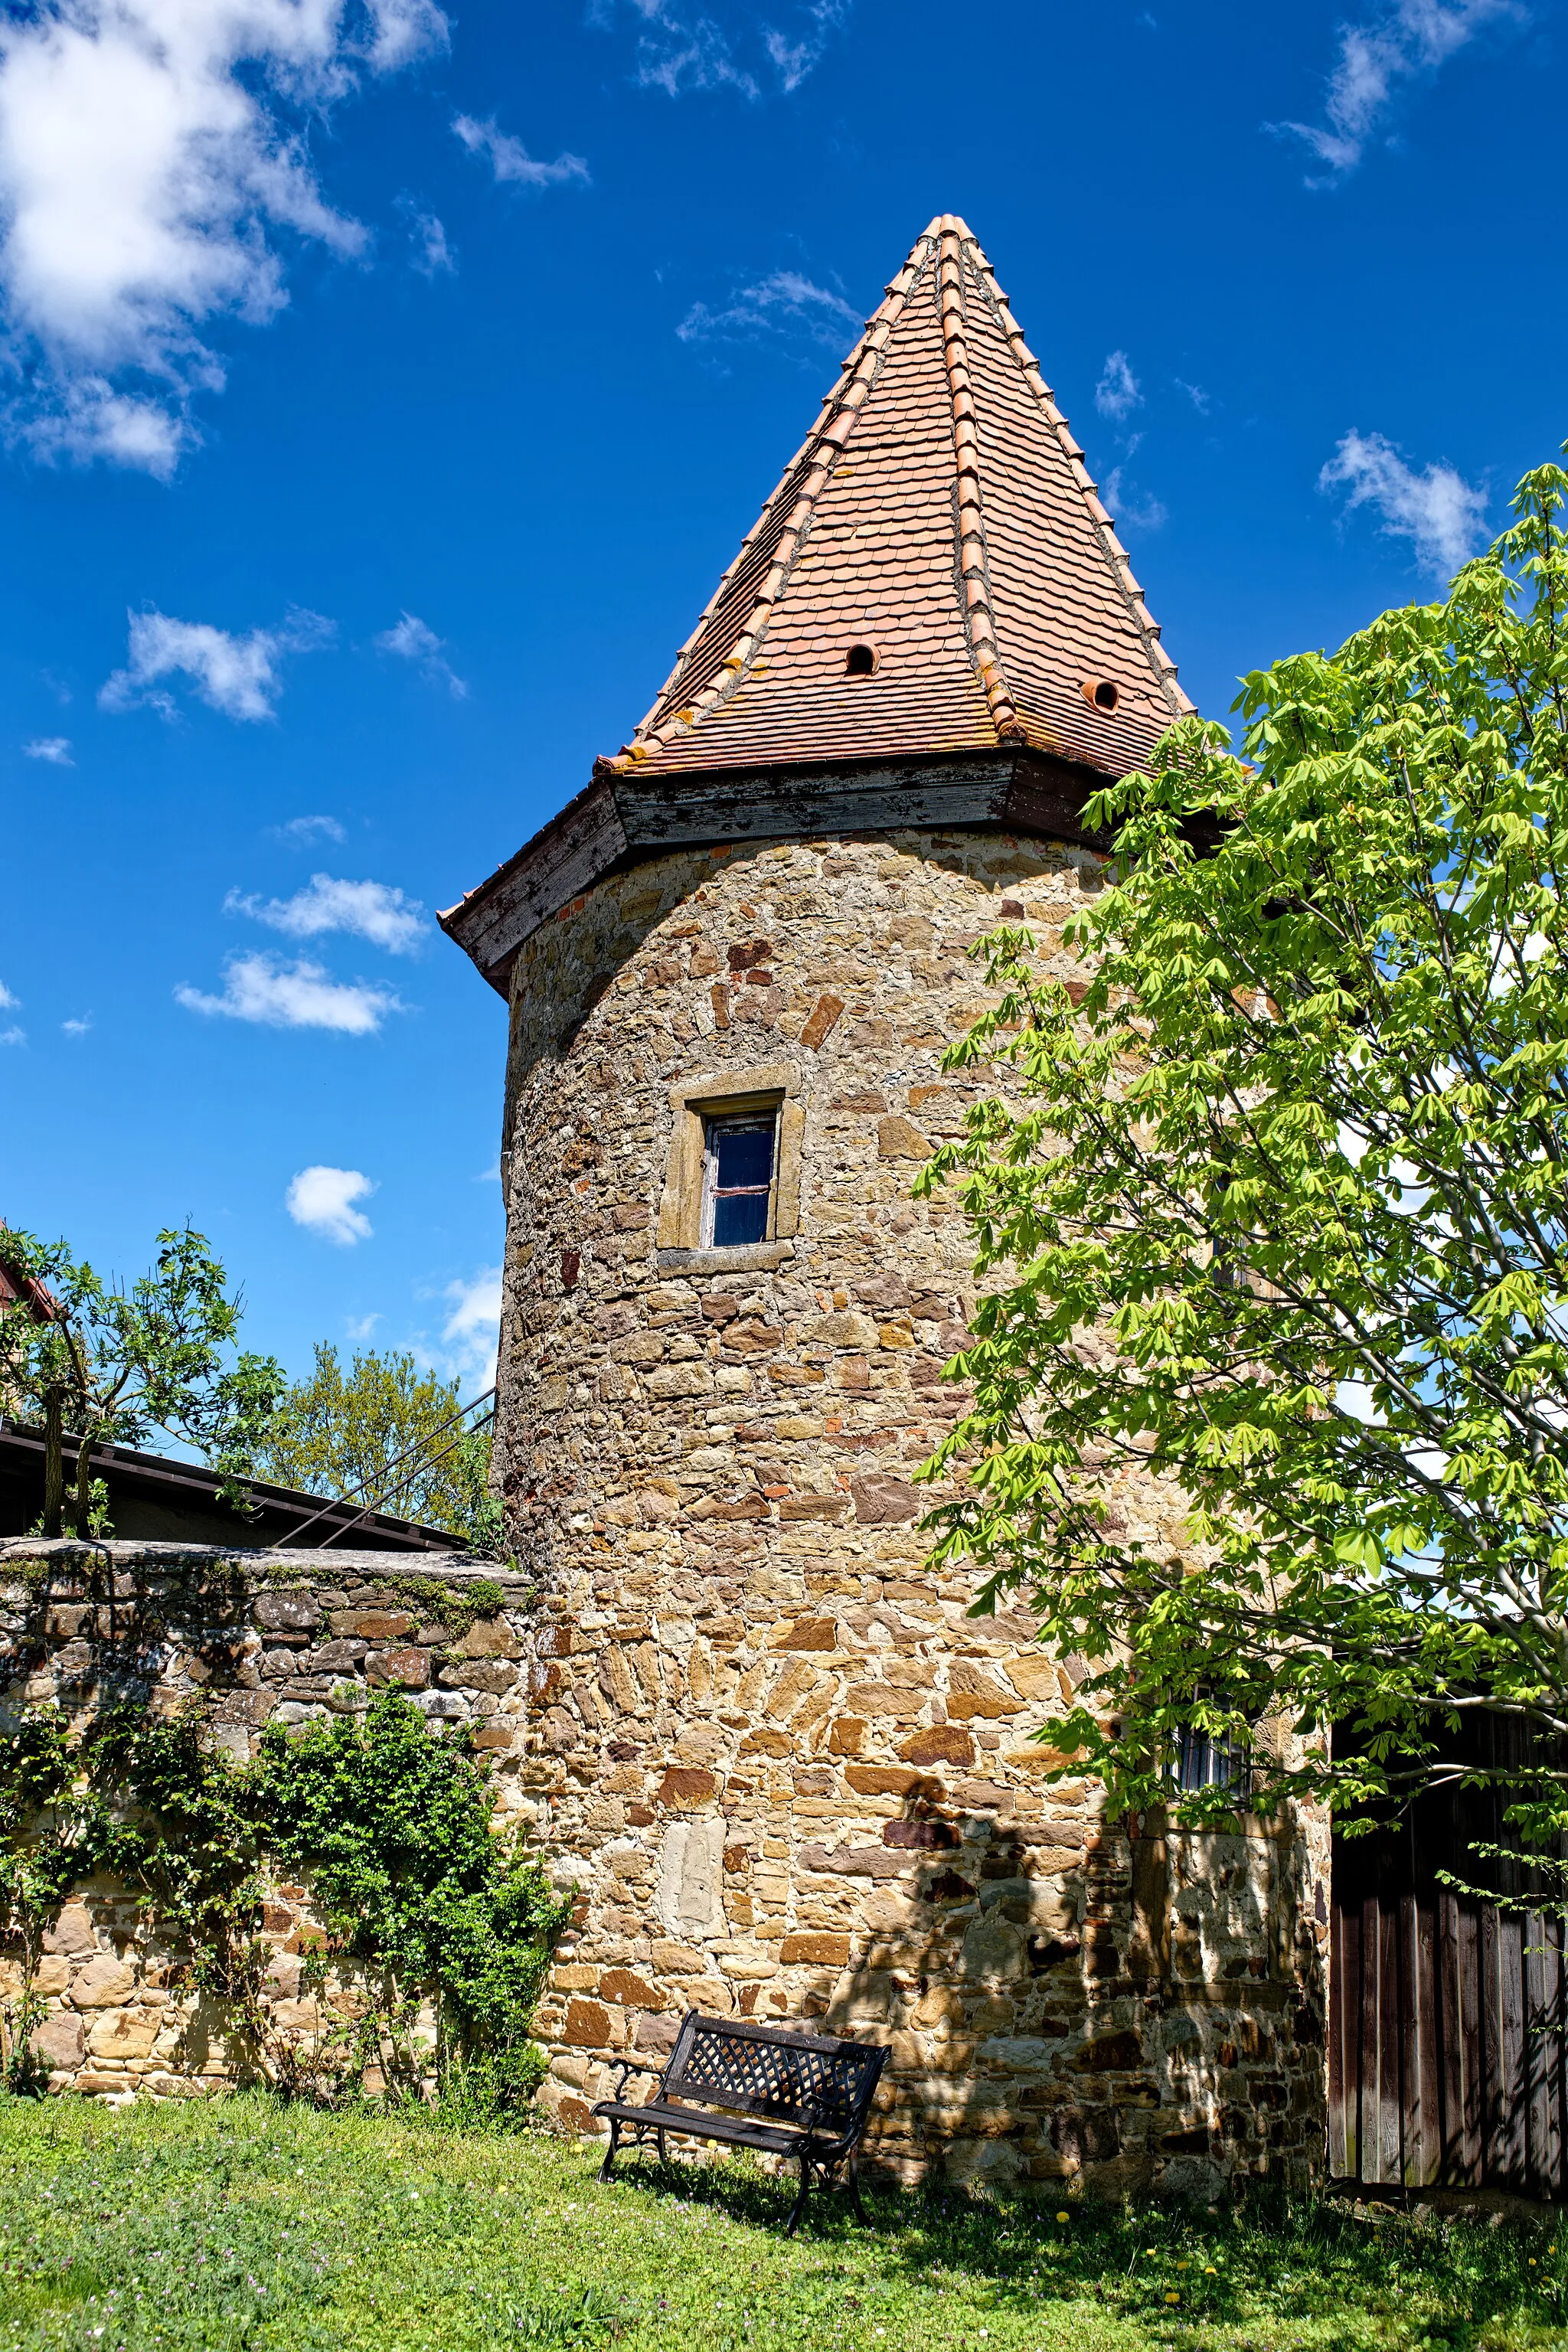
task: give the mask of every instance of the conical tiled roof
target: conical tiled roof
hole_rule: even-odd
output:
[[[1190,708],[1072,436],[974,239],[962,220],[943,215],[925,231],[849,358],[817,424],[749,535],[633,740],[537,834],[439,921],[502,994],[522,940],[617,866],[685,845],[920,825],[993,827],[1106,845],[1086,829],[1085,805],[1100,779],[1144,764],[1164,728]]]
[[[1118,774],[1142,762],[1170,721],[1190,709],[1081,453],[973,235],[960,218],[943,215],[924,232],[844,367],[843,379],[728,572],[631,744],[598,772],[658,774],[1016,748]],[[849,647],[869,646],[877,665],[870,675],[847,675]]]

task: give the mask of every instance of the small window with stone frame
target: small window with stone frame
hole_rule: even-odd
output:
[[[776,1164],[777,1108],[772,1106],[751,1112],[737,1110],[707,1116],[704,1124],[704,1151],[700,1245],[705,1248],[726,1248],[763,1243],[771,1237]]]

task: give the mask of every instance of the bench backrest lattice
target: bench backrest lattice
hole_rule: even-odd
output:
[[[887,2057],[884,2050],[777,2029],[710,2018],[693,2011],[685,2016],[661,2085],[661,2098],[689,2101],[805,2127],[809,2115],[816,2132],[833,2137],[858,2135]]]

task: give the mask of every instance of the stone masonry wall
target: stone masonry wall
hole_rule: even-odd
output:
[[[1294,1818],[1201,1839],[1106,1824],[1089,1785],[1043,1781],[1057,1752],[1029,1738],[1066,1707],[1079,1663],[1044,1655],[1024,1614],[970,1620],[968,1581],[930,1572],[911,1473],[963,1402],[940,1375],[973,1310],[963,1225],[952,1206],[910,1200],[913,1171],[979,1087],[942,1076],[940,1055],[984,998],[967,945],[1001,919],[1028,919],[1046,962],[1062,971],[1061,924],[1102,879],[1093,853],[995,835],[917,834],[675,853],[607,879],[535,933],[516,961],[504,1142],[509,1214],[498,1462],[520,1549],[543,1583],[522,1783],[542,1843],[583,1894],[540,2023],[555,2053],[547,2095],[564,2121],[584,2129],[617,2052],[662,2053],[686,2008],[824,2022],[891,2043],[874,2152],[907,2177],[940,2158],[960,2175],[1211,2193],[1237,2169],[1305,2175],[1321,2148],[1325,1833]],[[792,1242],[735,1260],[660,1245],[677,1090],[734,1070],[787,1065],[800,1141],[799,1223]],[[1126,1525],[1169,1549],[1182,1541],[1179,1496],[1130,1476]]]
[[[206,1706],[216,1740],[243,1760],[269,1720],[294,1726],[363,1708],[376,1687],[401,1687],[435,1724],[472,1722],[478,1746],[493,1759],[498,1808],[515,1810],[526,1685],[519,1666],[529,1625],[526,1580],[489,1562],[442,1558],[428,1569],[387,1552],[310,1551],[232,1555],[196,1545],[0,1542],[0,1725],[26,1705],[56,1701],[79,1721],[110,1700],[128,1698],[167,1711],[197,1699]],[[49,2008],[33,2038],[54,2088],[119,2101],[135,2094],[183,2095],[230,2083],[236,2071],[216,2007],[174,1988],[178,1958],[157,1921],[113,1884],[92,1882],[78,1889],[47,1935],[37,1983]],[[269,1890],[261,1938],[270,1948],[264,1997],[273,2032],[305,2051],[353,2001],[352,1988],[328,1982],[322,2004],[300,1993],[301,1955],[318,1932],[305,1887],[280,1883]],[[506,1604],[458,1636],[440,1619],[448,1596],[483,1578],[502,1586]],[[0,1948],[0,2004],[14,2000],[21,1982],[16,1950]]]

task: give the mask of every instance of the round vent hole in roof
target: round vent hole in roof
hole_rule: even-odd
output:
[[[851,646],[847,650],[845,666],[846,675],[852,677],[868,677],[873,674],[878,665],[877,649],[868,644],[859,643]]]
[[[1095,708],[1105,712],[1114,711],[1118,708],[1121,698],[1121,689],[1114,681],[1103,678],[1088,678],[1083,681],[1081,689],[1085,698]]]

